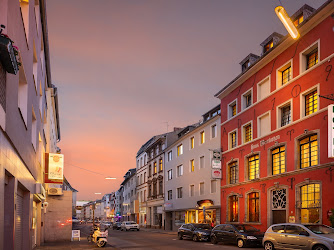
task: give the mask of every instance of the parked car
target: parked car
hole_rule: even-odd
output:
[[[220,224],[213,228],[211,235],[211,243],[216,244],[219,242],[229,243],[236,244],[240,248],[247,246],[252,246],[261,245],[264,233],[250,225],[236,224]]]
[[[291,223],[283,223],[281,224],[275,224],[269,227],[265,233],[263,240],[263,245],[266,250],[278,249],[282,248],[287,249],[297,249],[328,250],[334,250],[334,228],[329,227],[325,225],[316,225],[314,224],[310,225],[306,225]]]
[[[113,223],[112,228],[114,230],[120,230],[121,228],[121,224],[123,223],[119,222],[115,222],[117,223]]]
[[[136,222],[132,221],[124,221],[126,222],[122,222],[121,227],[121,229],[122,231],[135,230],[139,231],[139,226]]]
[[[181,240],[184,238],[189,238],[193,240],[194,241],[207,241],[210,239],[210,235],[212,228],[209,224],[197,223],[191,223],[189,224],[183,224],[178,230],[178,239]]]
[[[108,228],[110,228],[112,224],[111,222],[106,221],[102,223],[101,222],[101,227]]]

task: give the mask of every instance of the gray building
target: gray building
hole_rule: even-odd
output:
[[[136,192],[137,181],[136,178],[136,170],[135,168],[133,169],[129,169],[127,173],[124,176],[124,180],[121,184],[123,187],[123,204],[122,202],[123,209],[122,213],[123,212],[122,216],[124,221],[137,221],[138,206],[138,202]]]
[[[220,179],[212,179],[212,173],[211,162],[213,155],[213,150],[220,151],[220,107],[219,105],[203,115],[203,119],[200,123],[188,126],[178,133],[178,139],[165,150],[166,154],[165,169],[165,183],[164,200],[165,230],[176,230],[184,223],[205,223],[216,224],[220,222]]]

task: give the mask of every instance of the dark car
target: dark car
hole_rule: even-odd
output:
[[[181,240],[184,238],[188,238],[193,240],[194,241],[208,241],[210,238],[210,236],[212,228],[209,224],[203,224],[191,223],[189,224],[183,224],[178,230],[178,239]]]
[[[117,223],[113,223],[112,228],[114,230],[120,230],[121,228],[121,222],[115,222]]]
[[[211,233],[211,243],[216,244],[219,242],[237,244],[238,247],[241,248],[245,246],[249,246],[262,245],[262,240],[264,236],[264,232],[261,232],[257,229],[249,225],[237,224],[223,224],[215,226]]]

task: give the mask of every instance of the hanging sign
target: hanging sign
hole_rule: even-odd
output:
[[[219,169],[212,168],[211,173],[212,171],[212,179],[221,179],[222,177],[222,171],[223,170]]]
[[[330,158],[334,158],[334,105],[329,105],[328,108],[328,157]]]
[[[49,153],[48,170],[48,179],[55,180],[63,180],[63,176],[64,160],[64,156],[63,154],[59,154]]]
[[[212,168],[222,169],[221,168],[221,161],[219,160],[212,159]]]

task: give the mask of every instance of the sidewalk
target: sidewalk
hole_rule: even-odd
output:
[[[85,237],[81,237],[80,241],[77,240],[73,241],[60,242],[48,243],[43,243],[45,244],[34,249],[38,250],[68,250],[77,249],[75,250],[84,249],[94,249],[98,248],[95,243],[90,242],[89,243]],[[106,249],[118,249],[114,247],[113,247],[109,244],[108,244],[103,248]]]

